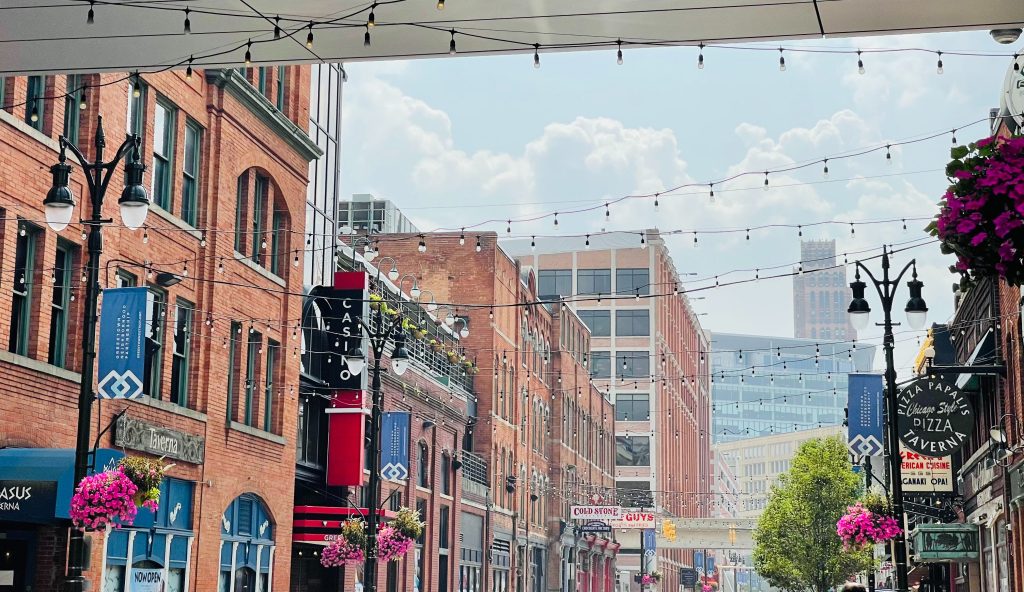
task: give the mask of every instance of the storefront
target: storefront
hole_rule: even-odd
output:
[[[510,585],[511,551],[512,545],[511,541],[507,539],[495,538],[491,545],[490,552],[491,576],[492,588],[491,592],[506,592],[511,590]]]
[[[276,550],[274,535],[276,531],[264,502],[256,494],[246,493],[234,499],[223,514],[221,521],[220,574],[218,592],[271,592],[273,558]]]
[[[483,571],[484,555],[483,550],[484,520],[483,516],[462,511],[460,518],[460,529],[461,533],[458,592],[483,592]]]
[[[161,486],[161,500],[157,513],[141,508],[132,527],[112,530],[103,538],[104,562],[102,576],[102,592],[130,592],[134,590],[151,589],[167,592],[188,592],[194,541],[193,520],[194,482],[166,477]],[[143,583],[152,584],[143,588]]]
[[[66,543],[66,533],[69,522],[70,501],[74,488],[74,451],[69,449],[9,448],[0,450],[0,578],[0,589],[23,590],[41,588],[36,576],[43,573],[63,572],[63,554],[42,551],[47,548],[62,549]],[[95,456],[98,470],[113,468],[124,453],[111,449],[98,449]]]

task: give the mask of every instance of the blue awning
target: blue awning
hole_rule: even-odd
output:
[[[60,519],[68,519],[70,502],[74,487],[74,449],[23,448],[0,448],[0,522],[6,521],[40,523],[51,523]],[[121,451],[113,449],[97,449],[95,468],[100,471],[113,468],[124,455]]]

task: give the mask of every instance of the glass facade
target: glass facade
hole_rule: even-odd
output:
[[[718,443],[774,434],[838,425],[843,422],[847,398],[847,379],[850,372],[871,372],[875,346],[850,342],[817,342],[813,340],[715,333],[712,337],[712,364],[714,379],[712,388],[713,412],[713,442]]]
[[[345,74],[340,64],[321,64],[311,66],[311,85],[309,117],[309,136],[323,152],[322,156],[310,164],[305,227],[303,279],[306,286],[323,285],[331,282],[337,237],[336,225],[339,196],[341,113],[341,95]],[[282,104],[284,93],[278,93]]]

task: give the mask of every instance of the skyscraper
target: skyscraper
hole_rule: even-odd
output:
[[[836,263],[836,243],[834,239],[801,241],[800,263],[793,278],[794,336],[798,338],[830,340],[856,339],[856,333],[849,322],[846,310],[849,299],[845,266]]]

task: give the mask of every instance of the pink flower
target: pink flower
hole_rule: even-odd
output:
[[[977,246],[985,242],[987,238],[988,234],[985,232],[980,232],[971,238],[970,242],[971,246]]]

